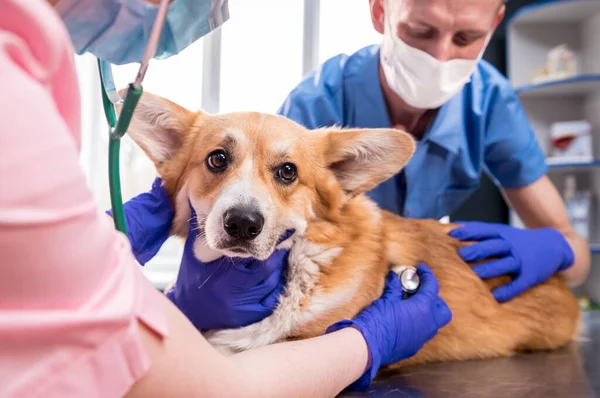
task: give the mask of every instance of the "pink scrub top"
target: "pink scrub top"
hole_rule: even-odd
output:
[[[53,8],[43,0],[0,0],[0,397],[86,397],[120,397],[149,370],[150,362],[141,345],[138,320],[162,337],[166,336],[167,328],[163,297],[143,275],[131,252],[127,237],[115,230],[111,218],[98,209],[79,164],[80,136],[80,101],[72,46],[66,28]]]

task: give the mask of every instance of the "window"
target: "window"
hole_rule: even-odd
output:
[[[373,28],[370,15],[369,0],[321,0],[320,5],[319,44],[319,64],[334,56],[341,53],[345,53],[349,55],[362,48],[368,45],[381,43],[382,36],[377,32]]]
[[[191,110],[205,109],[210,112],[253,111],[275,113],[290,92],[301,80],[303,75],[330,57],[343,52],[349,54],[367,45],[380,42],[380,35],[372,29],[368,0],[229,0],[230,18],[221,28],[195,43],[178,55],[165,60],[152,60],[143,84],[145,90],[169,99]],[[108,133],[102,107],[96,60],[92,55],[76,56],[76,63],[80,84],[82,107],[82,143],[81,164],[101,210],[110,209],[107,169]],[[151,162],[129,137],[124,136],[121,150],[121,172],[123,200],[127,200],[149,189],[155,177],[155,169]],[[163,247],[157,256],[144,267],[144,272],[159,288],[175,278],[183,245],[178,239],[172,238]],[[112,67],[117,88],[124,88],[134,80],[139,64]],[[319,15],[319,20],[314,20],[313,15]]]
[[[108,167],[108,128],[102,108],[98,71],[95,58],[87,54],[83,56],[76,56],[76,65],[79,77],[82,108],[82,146],[81,163],[87,175],[89,185],[101,210],[111,209],[110,202],[107,171]],[[143,84],[144,90],[169,99],[191,110],[197,110],[201,107],[203,43],[200,39],[177,56],[164,60],[152,60]],[[127,136],[122,138],[121,157],[121,176],[122,194],[124,202],[138,194],[149,190],[156,175],[154,166],[139,147]],[[175,278],[183,246],[179,238],[171,238],[163,246],[155,258],[145,265],[144,272],[158,288],[162,288]],[[113,72],[116,88],[124,88],[135,79],[139,64],[129,64],[121,66],[113,66]]]
[[[222,44],[220,94],[220,112],[243,111],[255,111],[273,113],[282,105],[287,95],[300,80],[302,75],[303,0],[229,0],[231,18],[222,28]]]

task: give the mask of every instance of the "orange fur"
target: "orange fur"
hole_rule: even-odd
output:
[[[206,155],[220,144],[223,132],[233,127],[244,134],[235,151],[239,165],[249,156],[253,161],[252,183],[268,194],[282,219],[297,214],[307,220],[302,239],[324,248],[341,248],[340,252],[332,261],[319,263],[316,287],[303,291],[302,311],[316,296],[323,297],[357,281],[361,285],[343,305],[334,306],[295,326],[282,340],[302,339],[323,334],[328,326],[343,319],[352,318],[382,294],[385,277],[391,267],[426,263],[439,280],[440,294],[452,311],[453,319],[412,358],[391,366],[391,368],[436,361],[476,359],[511,355],[520,351],[554,349],[566,344],[576,336],[580,318],[579,306],[574,296],[558,275],[503,304],[497,303],[489,291],[508,281],[508,276],[482,281],[457,254],[457,249],[465,244],[452,239],[447,232],[454,227],[431,220],[406,219],[380,210],[362,193],[396,173],[408,160],[414,151],[414,144],[407,134],[392,130],[356,130],[322,129],[311,132],[284,117],[245,113],[213,116],[202,113],[192,114],[170,103],[164,112],[180,121],[181,130],[165,132],[178,135],[178,145],[167,160],[154,160],[170,194],[174,199],[187,183],[190,195],[210,203],[218,197],[230,180],[239,177],[238,163],[233,163],[229,176],[212,176],[203,165]],[[292,160],[298,165],[298,181],[292,186],[281,186],[272,182],[270,167],[283,159]],[[188,215],[184,207],[176,207],[177,216],[173,228],[174,233],[186,237]],[[134,116],[131,136],[143,144],[144,131]],[[149,117],[153,112],[148,106],[148,93],[140,102],[142,110],[137,117]],[[386,154],[382,148],[393,154],[385,163]]]

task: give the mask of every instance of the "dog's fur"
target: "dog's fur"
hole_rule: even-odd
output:
[[[456,226],[429,220],[405,219],[379,209],[364,193],[401,170],[413,154],[416,145],[410,135],[394,129],[345,129],[333,128],[309,130],[281,116],[247,113],[216,115],[190,112],[165,99],[147,93],[142,96],[128,133],[154,162],[176,207],[173,235],[187,237],[191,202],[203,230],[195,245],[195,255],[205,262],[223,255],[240,256],[239,247],[233,253],[222,226],[223,212],[239,203],[251,204],[263,214],[265,221],[261,234],[245,248],[245,255],[265,259],[275,250],[278,237],[292,227],[296,233],[278,247],[290,247],[288,284],[274,313],[260,322],[238,329],[208,331],[206,336],[212,345],[227,354],[278,342],[322,335],[328,326],[343,319],[351,319],[382,294],[385,277],[391,268],[397,271],[404,266],[426,263],[439,280],[440,294],[452,311],[453,319],[412,358],[391,366],[396,367],[433,361],[462,360],[512,355],[520,351],[553,349],[563,346],[576,336],[580,318],[579,306],[574,296],[558,275],[501,305],[490,294],[490,290],[511,280],[508,276],[482,281],[457,254],[457,249],[466,244],[450,238],[448,231]],[[226,150],[232,160],[226,172],[215,174],[207,170],[206,157],[218,148]],[[282,184],[275,175],[282,162],[294,163],[298,170],[298,178],[291,184]]]

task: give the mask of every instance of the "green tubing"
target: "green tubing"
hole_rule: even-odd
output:
[[[129,85],[118,121],[115,128],[110,135],[109,148],[109,184],[110,188],[111,204],[113,211],[113,219],[117,230],[127,234],[127,229],[122,200],[120,177],[120,139],[126,133],[132,118],[134,111],[143,91],[141,87],[136,90],[133,85]]]
[[[100,78],[101,90],[104,111],[106,119],[108,124],[111,129],[115,127],[117,123],[117,119],[115,111],[114,106],[110,100],[107,95],[102,76],[101,69],[101,62],[98,58],[98,66]]]
[[[113,219],[116,229],[127,235],[127,227],[123,207],[120,178],[120,151],[121,137],[126,133],[129,126],[135,109],[143,91],[142,87],[136,89],[131,83],[129,86],[125,96],[120,116],[117,120],[115,108],[107,95],[102,76],[100,76],[102,98],[104,111],[109,128],[109,135],[108,164],[110,195]],[[101,70],[101,64],[99,59],[98,64],[99,70]]]
[[[108,163],[109,167],[109,179],[110,195],[113,219],[116,229],[127,235],[127,228],[124,214],[121,191],[120,178],[120,138],[110,138],[109,145],[109,159]]]
[[[138,88],[139,89],[134,88],[133,84],[130,84],[126,92],[123,104],[115,130],[114,135],[120,138],[125,134],[128,128],[133,115],[135,109],[138,103],[143,91],[142,87]]]

